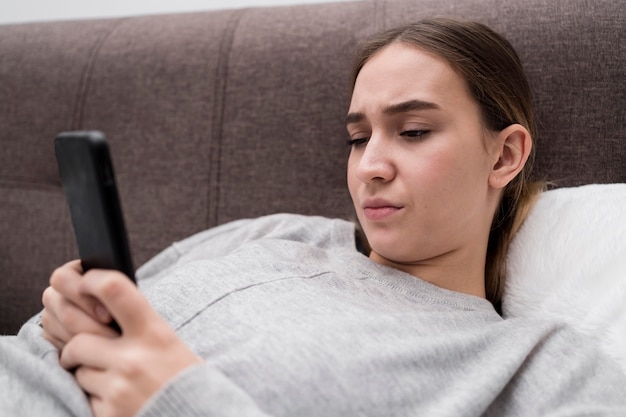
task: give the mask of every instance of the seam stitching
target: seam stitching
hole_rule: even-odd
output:
[[[186,319],[174,326],[175,331],[178,331],[184,327],[212,306],[234,294],[253,288],[266,285],[270,285],[279,282],[300,279],[308,280],[322,277],[326,275],[332,274],[332,271],[319,271],[304,276],[300,275],[291,275],[274,279],[267,281],[253,283],[240,287],[234,288],[210,301],[203,307]]]
[[[214,156],[210,157],[211,165],[209,168],[209,175],[207,203],[207,214],[205,227],[209,227],[218,224],[219,218],[219,204],[221,192],[222,140],[226,90],[228,83],[228,68],[235,32],[243,15],[248,9],[240,9],[232,14],[224,30],[220,46],[219,56],[215,73],[216,80],[214,86],[213,95],[215,102],[212,120],[212,125],[210,137],[210,141],[214,141],[214,147],[210,147],[210,151],[215,152]],[[214,181],[211,180],[213,176]]]
[[[104,33],[96,40],[91,49],[85,66],[80,78],[76,97],[74,110],[72,114],[72,119],[70,125],[70,130],[77,130],[81,129],[83,125],[84,111],[85,106],[93,73],[95,68],[95,63],[104,44],[111,34],[117,30],[128,18],[117,19],[112,22],[109,30]]]

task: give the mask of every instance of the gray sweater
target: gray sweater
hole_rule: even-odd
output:
[[[143,416],[508,416],[554,416],[603,415],[626,416],[626,378],[615,364],[598,352],[594,344],[562,325],[515,319],[503,320],[486,300],[438,288],[405,273],[376,264],[355,250],[354,227],[347,221],[289,215],[275,215],[253,220],[241,220],[204,232],[170,247],[137,271],[141,288],[157,311],[171,324],[181,338],[207,362],[182,372],[147,403],[139,414]],[[56,350],[41,338],[36,318],[25,325],[17,336],[0,338],[0,416],[85,416],[90,414],[85,397],[70,375],[58,366]]]

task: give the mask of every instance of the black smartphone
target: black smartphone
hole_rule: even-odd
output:
[[[69,208],[78,250],[84,272],[93,268],[106,269],[114,269],[122,272],[135,282],[134,271],[130,249],[123,218],[122,210],[108,145],[104,133],[96,131],[61,132],[55,139],[55,151],[60,175]]]

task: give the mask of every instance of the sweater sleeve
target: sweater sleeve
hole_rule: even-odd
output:
[[[163,416],[192,417],[269,417],[257,405],[251,397],[218,370],[207,364],[200,364],[184,370],[152,397],[140,411],[137,417],[159,417]]]

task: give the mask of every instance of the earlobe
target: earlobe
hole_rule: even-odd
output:
[[[523,168],[527,161],[532,148],[532,139],[530,134],[526,128],[519,124],[513,124],[500,132],[497,137],[498,149],[498,158],[492,169],[489,179],[489,183],[492,187],[500,189],[505,187]]]

